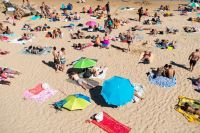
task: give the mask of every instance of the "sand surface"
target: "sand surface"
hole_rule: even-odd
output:
[[[91,40],[70,40],[69,31],[62,29],[64,35],[64,39],[53,39],[45,38],[45,33],[41,32],[35,33],[36,38],[32,42],[25,45],[13,44],[4,42],[0,42],[0,49],[7,50],[11,52],[10,54],[0,58],[0,66],[6,66],[20,71],[22,74],[13,79],[10,86],[0,85],[0,132],[3,133],[89,133],[99,133],[104,131],[92,124],[86,124],[85,121],[92,115],[100,111],[105,111],[113,117],[128,126],[132,128],[131,133],[200,133],[200,125],[190,123],[180,114],[176,112],[174,108],[178,101],[178,96],[182,95],[193,98],[199,99],[200,93],[195,92],[191,82],[188,78],[197,77],[200,72],[199,62],[192,73],[182,68],[174,66],[176,71],[177,85],[172,88],[165,89],[149,83],[146,73],[150,71],[150,68],[157,68],[171,61],[188,66],[188,57],[190,53],[199,47],[200,38],[198,33],[194,33],[188,34],[183,31],[183,26],[196,26],[200,28],[199,23],[191,22],[185,20],[190,16],[196,16],[195,13],[184,16],[180,16],[178,12],[172,11],[175,15],[174,17],[161,17],[163,24],[158,26],[164,31],[166,26],[172,26],[177,28],[181,31],[175,35],[166,35],[149,36],[146,32],[136,31],[137,34],[144,36],[144,41],[150,42],[147,46],[137,45],[131,47],[132,51],[128,53],[122,52],[113,48],[108,49],[101,49],[93,47],[88,48],[83,51],[76,51],[71,47],[74,42],[88,42]],[[85,91],[75,84],[70,82],[65,72],[56,73],[52,68],[42,62],[54,61],[51,54],[39,56],[25,55],[20,54],[20,50],[24,47],[29,45],[56,46],[57,48],[66,47],[66,52],[67,64],[82,56],[98,59],[98,66],[107,66],[108,68],[106,79],[116,75],[128,78],[134,83],[139,83],[145,86],[145,100],[138,103],[130,103],[124,106],[118,108],[102,107],[94,102],[85,110],[77,111],[70,111],[64,110],[61,112],[56,112],[51,105],[54,102],[64,98],[69,94],[80,93],[90,96],[89,91]],[[42,104],[39,104],[29,100],[23,100],[23,92],[28,89],[33,87],[38,83],[45,83],[49,83],[50,86],[58,90],[57,94]],[[121,12],[117,9],[122,6],[131,6],[138,8],[142,4],[120,2],[112,0],[111,5],[112,14],[117,14],[117,18],[137,18],[136,11]],[[60,22],[52,23],[43,19],[36,21],[29,21],[29,18],[25,18],[17,22],[16,28],[8,24],[15,33],[19,36],[24,32],[20,30],[24,23],[29,23],[33,26],[46,23],[53,27],[58,27],[69,24],[71,22]],[[156,47],[153,41],[155,38],[177,40],[177,47],[174,51],[162,50]],[[142,51],[151,50],[154,54],[154,60],[150,65],[138,64],[138,60]],[[144,6],[148,8],[153,16],[153,10],[155,10],[161,4],[170,4],[172,9],[177,9],[178,2],[156,2],[153,4]],[[83,4],[75,4],[75,1],[70,0],[74,5],[74,9],[80,11],[83,6],[90,5],[93,7],[99,4],[105,4],[106,2],[90,0]],[[142,24],[133,20],[131,23],[118,29],[113,31],[111,35],[118,35],[119,32],[124,32],[132,26]],[[59,10],[61,3],[68,2],[64,0],[47,0],[48,4]],[[127,45],[119,42],[112,42],[113,44],[127,49]],[[81,15],[82,19],[81,22],[84,23],[90,19],[88,15]],[[36,5],[42,2],[38,0],[35,0],[30,3]],[[0,13],[0,20],[4,20],[5,16]],[[96,80],[100,85],[104,82],[101,80]],[[99,24],[103,24],[103,20],[98,20]],[[16,3],[21,3],[21,1],[15,0]],[[103,37],[104,34],[99,35]],[[90,33],[85,33],[89,35]]]

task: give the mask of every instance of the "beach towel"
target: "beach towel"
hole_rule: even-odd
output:
[[[93,75],[89,78],[96,79],[105,79],[108,68],[106,68],[108,67],[104,68],[102,73],[100,75],[96,76],[93,76]],[[101,68],[96,68],[99,69]]]
[[[82,50],[86,48],[90,47],[94,45],[93,43],[88,43],[86,46],[81,49],[75,49],[78,50]]]
[[[1,41],[8,41],[10,39],[6,36],[1,36]]]
[[[37,102],[41,103],[50,98],[54,95],[55,95],[57,91],[53,89],[51,89],[47,83],[42,83],[44,84],[39,83],[41,84],[36,85],[34,88],[26,90],[23,95],[25,99],[30,99],[36,102]]]
[[[177,97],[179,98],[179,102],[178,103],[175,107],[175,110],[182,114],[188,121],[193,123],[200,124],[200,116],[194,114],[189,112],[187,112],[181,109],[181,106],[184,106],[185,103],[187,103],[193,108],[200,109],[200,100],[197,100],[189,98],[182,96]]]
[[[171,79],[163,76],[156,76],[152,73],[150,73],[150,75],[148,77],[149,81],[153,84],[166,88],[173,87],[176,85],[176,78],[175,77]]]
[[[32,39],[26,40],[19,41],[18,38],[8,41],[8,42],[18,44],[25,44],[29,42],[32,42],[32,40],[34,37],[30,38]]]
[[[99,122],[95,121],[97,120],[92,120],[91,122],[101,128],[108,133],[129,133],[131,129],[132,128],[130,128],[123,124],[119,122],[107,114],[108,113],[103,112],[103,120]]]
[[[17,34],[12,33],[14,34],[0,34],[0,36],[13,37]]]
[[[134,86],[135,91],[137,91],[137,94],[141,97],[145,96],[144,95],[144,93],[145,89],[144,86],[140,85],[142,84],[135,83],[133,84]],[[139,102],[140,100],[138,97],[134,96],[134,98],[135,102]]]
[[[33,21],[34,21],[42,18],[40,17],[42,16],[33,16],[29,19]]]
[[[50,53],[52,48],[53,47],[44,47],[42,51],[39,52],[39,50],[36,54],[30,53],[31,52],[27,51],[27,48],[22,49],[21,53],[23,54],[30,55],[45,55]]]

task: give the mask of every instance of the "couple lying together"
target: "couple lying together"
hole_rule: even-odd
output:
[[[30,28],[32,27],[28,24],[24,24],[22,28],[22,30],[36,31],[47,31],[47,29],[50,29],[50,25],[49,27],[46,23],[42,26],[38,26],[34,28]]]
[[[6,68],[0,67],[0,84],[10,85],[11,83],[9,79],[10,78],[14,78],[14,75],[19,75],[20,73],[20,72],[13,70],[12,70],[8,68]]]
[[[175,74],[175,71],[172,67],[172,65],[165,64],[165,66],[163,67],[157,68],[156,74],[154,75],[159,76],[163,76],[171,79],[174,78]]]
[[[69,78],[77,82],[79,86],[80,85],[84,90],[88,89],[88,86],[92,88],[93,88],[97,87],[93,85],[82,78],[80,78],[80,77],[77,73],[73,72],[70,74],[69,73]],[[95,70],[97,69],[89,70],[88,69],[88,73],[86,69],[86,71],[83,75],[83,77],[85,77],[90,78],[87,76],[92,76],[89,74],[93,74],[97,76],[103,73],[103,71],[100,67],[101,70]]]

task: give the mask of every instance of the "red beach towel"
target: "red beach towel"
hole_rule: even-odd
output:
[[[35,95],[39,94],[39,93],[45,89],[42,88],[42,84],[38,84],[35,88],[29,90],[29,92]]]
[[[95,120],[90,121],[96,125],[101,128],[108,133],[129,133],[131,129],[132,128],[130,128],[119,122],[107,114],[108,113],[103,112],[103,120],[100,122],[98,122]]]

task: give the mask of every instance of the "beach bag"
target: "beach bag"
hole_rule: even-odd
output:
[[[88,78],[92,76],[92,73],[87,69],[83,75],[83,78]]]

